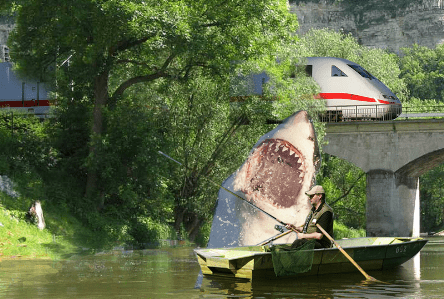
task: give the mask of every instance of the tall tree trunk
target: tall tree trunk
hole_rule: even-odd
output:
[[[199,232],[201,226],[203,222],[197,215],[193,213],[194,214],[190,215],[191,220],[188,224],[187,230],[188,236],[190,241],[194,242]]]
[[[185,213],[185,209],[178,205],[176,205],[174,209],[174,228],[176,232],[177,238],[180,239],[181,237],[181,233],[180,231],[181,225],[183,222]]]
[[[94,83],[94,97],[95,103],[93,113],[93,120],[91,136],[91,142],[89,150],[90,157],[94,160],[97,154],[97,143],[100,142],[101,137],[103,128],[103,110],[106,106],[108,101],[108,73],[109,72],[105,71],[96,76]],[[88,170],[85,194],[87,198],[93,195],[97,188],[98,173],[94,161],[93,161]],[[102,195],[100,198],[97,208],[102,208],[104,204]]]

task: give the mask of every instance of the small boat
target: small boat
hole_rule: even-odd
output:
[[[252,246],[225,248],[216,248],[194,249],[203,274],[211,276],[220,276],[249,279],[264,278],[268,279],[276,277],[269,245],[263,246]],[[365,238],[343,239],[335,241],[365,270],[381,270],[398,266],[415,256],[425,245],[428,241],[422,238],[380,237],[367,237]],[[317,249],[313,250],[311,269],[304,273],[299,273],[292,276],[302,276],[352,272],[357,271],[356,267],[351,263],[337,247]]]

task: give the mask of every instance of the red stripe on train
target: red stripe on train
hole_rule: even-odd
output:
[[[21,100],[18,100],[14,101],[0,101],[0,108],[4,108],[9,107],[13,108],[24,107],[33,107],[46,106],[50,106],[51,104],[49,100],[39,100],[38,102],[34,100],[26,101],[22,102]]]
[[[367,102],[377,102],[376,99],[368,97],[361,96],[352,94],[344,93],[320,93],[319,96],[323,99],[344,99],[356,101]]]

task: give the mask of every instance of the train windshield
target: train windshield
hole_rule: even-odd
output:
[[[358,65],[347,64],[349,66],[362,76],[362,77],[370,79],[377,79],[362,67]]]
[[[337,67],[333,65],[331,69],[331,76],[338,77],[347,77],[347,76],[342,70]]]

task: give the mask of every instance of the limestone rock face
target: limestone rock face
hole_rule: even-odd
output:
[[[12,17],[0,16],[0,62],[3,62],[9,58],[8,51],[6,47],[8,37],[10,32],[13,30],[14,26],[14,22]]]
[[[339,0],[290,0],[290,8],[292,12],[297,14],[299,25],[298,33],[303,34],[313,28],[328,28],[346,33],[350,33],[364,46],[389,49],[398,52],[400,48],[410,46],[415,43],[432,48],[444,42],[444,5],[443,0],[369,0],[365,1]]]

